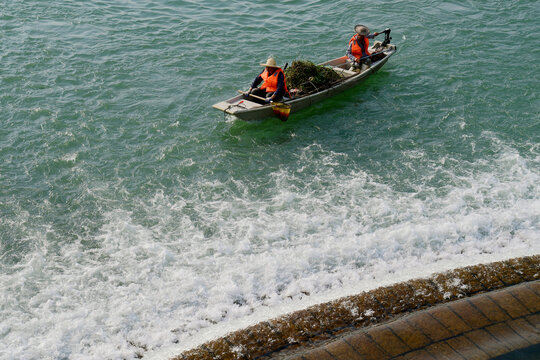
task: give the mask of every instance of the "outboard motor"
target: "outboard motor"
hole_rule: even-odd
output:
[[[381,45],[382,47],[386,47],[390,42],[392,38],[390,35],[391,29],[389,28],[386,29],[382,32],[385,33],[385,38]]]

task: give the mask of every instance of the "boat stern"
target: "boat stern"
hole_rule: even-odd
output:
[[[260,120],[266,117],[275,116],[270,105],[263,105],[244,98],[243,94],[239,96],[213,104],[212,107],[246,121]]]
[[[261,107],[261,105],[252,101],[246,99],[242,96],[236,96],[236,97],[213,104],[212,107],[214,108],[232,115],[234,115],[239,112]]]

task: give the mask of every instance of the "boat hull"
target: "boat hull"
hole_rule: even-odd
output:
[[[291,106],[290,114],[320,102],[342,92],[350,89],[358,85],[380,69],[396,51],[395,46],[388,44],[388,50],[384,52],[386,56],[382,59],[373,63],[371,67],[359,73],[347,70],[347,59],[345,56],[325,62],[319,65],[332,67],[343,78],[340,82],[330,87],[315,93],[285,101],[285,103]],[[214,104],[213,107],[217,109],[246,121],[254,121],[276,116],[273,111],[271,105],[264,105],[245,99],[243,95],[239,95],[230,99]]]

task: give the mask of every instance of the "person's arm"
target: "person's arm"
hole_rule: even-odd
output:
[[[376,32],[375,32],[373,33],[368,34],[368,39],[373,39],[380,34],[382,33]],[[374,53],[377,53],[383,51],[381,48],[376,48],[374,51]]]
[[[284,75],[281,71],[278,75],[277,89],[276,90],[272,96],[272,100],[274,100],[276,98],[280,98],[284,95],[285,91],[285,86]]]
[[[262,77],[260,75],[256,77],[251,86],[250,90],[252,90],[258,87],[258,86],[261,82],[262,81]]]
[[[250,92],[254,89],[258,87],[258,86],[262,81],[262,77],[260,76],[264,70],[264,68],[259,75],[255,78],[248,92]]]
[[[352,53],[352,41],[350,41],[346,52],[346,56],[352,61],[356,61],[356,59],[354,55]]]

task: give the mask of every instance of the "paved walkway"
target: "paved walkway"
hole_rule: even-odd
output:
[[[233,332],[176,356],[173,360],[263,360],[286,359],[304,360],[377,359],[486,359],[540,342],[540,254],[526,257],[466,267],[381,288],[317,305]]]
[[[403,317],[393,322],[358,331],[320,347],[286,358],[300,360],[336,360],[433,359],[488,359],[540,343],[540,280],[515,286],[504,289],[441,305]]]

